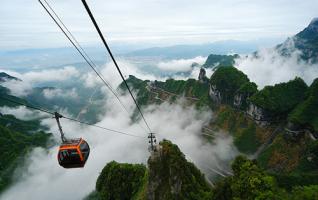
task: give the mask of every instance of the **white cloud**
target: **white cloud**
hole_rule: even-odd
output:
[[[26,82],[33,83],[40,83],[54,81],[65,81],[65,80],[79,76],[79,72],[78,71],[75,67],[71,66],[64,66],[66,67],[55,69],[46,69],[38,71],[29,71],[24,73],[20,73],[15,71],[0,69],[0,71],[4,72],[21,80]]]
[[[58,69],[50,69],[39,71],[33,71],[24,73],[21,77],[17,77],[20,78],[22,80],[27,81],[33,83],[43,82],[58,81],[63,81],[79,76],[79,72],[77,71],[75,67],[71,66],[65,66],[64,68]]]
[[[79,97],[77,92],[76,88],[73,88],[69,90],[55,89],[44,89],[42,93],[43,93],[44,97],[48,99],[59,98],[66,98],[75,99]]]
[[[119,162],[138,163],[146,163],[149,155],[147,148],[147,133],[136,124],[132,124],[126,112],[118,106],[112,106],[111,101],[107,101],[104,108],[109,111],[102,118],[98,125],[127,132],[135,135],[144,136],[144,138],[136,138],[112,133],[91,127],[84,126],[62,119],[61,121],[64,131],[68,137],[84,137],[90,145],[91,149],[91,153],[86,165],[83,169],[76,169],[68,170],[61,168],[58,164],[56,159],[57,147],[52,147],[47,151],[40,148],[35,149],[28,157],[26,166],[15,173],[23,173],[18,176],[15,184],[2,194],[1,198],[6,200],[21,199],[55,199],[80,199],[93,190],[99,173],[106,163],[115,160]],[[211,166],[221,165],[234,157],[236,151],[233,147],[232,141],[230,137],[223,134],[215,140],[218,144],[210,144],[204,141],[200,135],[202,126],[207,123],[211,118],[213,114],[209,111],[200,112],[191,107],[184,107],[179,104],[173,104],[165,103],[161,105],[153,105],[148,107],[144,112],[146,118],[152,129],[157,135],[158,139],[166,138],[171,140],[176,143],[189,159],[200,165],[200,162],[208,163]],[[58,130],[54,119],[45,119],[43,123],[49,126],[56,139],[59,140]],[[130,113],[134,108],[128,96],[122,97],[122,99],[128,107]]]
[[[181,72],[187,72],[192,70],[191,64],[192,65],[193,63],[197,63],[201,65],[206,61],[206,57],[199,56],[191,59],[176,59],[164,62],[162,62],[158,63],[157,67],[162,70],[164,71]]]
[[[286,57],[282,56],[277,50],[273,49],[261,49],[257,58],[251,55],[237,59],[235,62],[235,66],[240,70],[244,72],[250,79],[258,85],[260,89],[267,85],[273,85],[282,82],[286,82],[296,77],[301,77],[307,84],[311,84],[314,79],[318,77],[318,64],[309,64],[300,59],[301,52],[294,50],[290,57]],[[294,48],[292,43],[289,43],[289,48]]]
[[[31,110],[27,108],[24,106],[15,107],[15,108],[4,106],[5,107],[0,107],[0,113],[4,114],[8,114],[13,115],[18,119],[23,120],[29,120],[38,119],[42,117],[48,116],[47,114],[37,111]]]
[[[85,81],[83,83],[85,87],[90,88],[96,87],[97,85],[101,84],[101,80],[99,78],[96,74],[95,72],[88,72],[90,73],[86,73],[81,77],[81,80]]]
[[[19,78],[21,81],[12,80],[2,83],[3,86],[9,88],[12,94],[18,96],[25,96],[31,91],[33,86],[36,84],[44,83],[46,82],[50,82],[65,81],[79,76],[80,75],[78,70],[74,67],[70,66],[66,66],[66,67],[58,69],[49,69],[38,71],[31,71],[24,73],[19,73],[14,71],[4,70],[0,70],[12,76]]]
[[[133,75],[137,77],[138,78],[145,80],[152,80],[161,79],[153,74],[147,73],[141,70],[134,64],[124,59],[120,59],[117,61],[123,74],[125,79],[127,79],[129,75]],[[118,72],[116,68],[112,62],[107,62],[103,67],[101,71],[103,75],[114,88],[117,88],[122,81]]]
[[[9,89],[11,94],[15,96],[25,96],[31,92],[32,90],[32,84],[28,82],[19,81],[15,80],[11,80],[1,83],[3,86]]]

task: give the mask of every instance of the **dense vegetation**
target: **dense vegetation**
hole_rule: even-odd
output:
[[[234,138],[234,143],[238,150],[243,153],[250,154],[254,153],[257,149],[262,143],[262,137],[267,133],[264,129],[257,126],[255,122],[246,117],[243,113],[238,112],[229,106],[221,106],[219,110],[217,111],[215,120],[212,126],[219,128],[223,130],[227,130]]]
[[[149,174],[148,193],[150,193],[154,199],[168,200],[173,199],[211,199],[211,189],[205,179],[203,174],[197,169],[193,163],[188,162],[183,154],[180,150],[177,145],[173,144],[170,141],[164,140],[159,143],[162,148],[159,153],[160,157],[149,158],[148,162],[149,170]]]
[[[315,79],[310,87],[308,91],[308,94],[305,100],[301,103],[293,110],[289,116],[289,121],[290,121],[296,124],[309,127],[315,131],[318,132],[318,79]]]
[[[31,134],[22,132],[15,131],[10,128],[5,127],[3,119],[1,119],[0,132],[0,152],[1,150],[0,158],[1,162],[0,163],[0,191],[2,190],[10,184],[12,175],[17,166],[23,162],[23,158],[26,153],[30,151],[34,147],[45,146],[50,135],[41,131],[36,132]],[[27,123],[17,119],[15,119],[14,126],[16,130],[23,130],[27,127],[19,127],[21,123],[25,125]],[[35,131],[39,128],[35,128],[28,127],[29,131],[31,129]]]
[[[217,184],[213,191],[214,196],[213,199],[218,200],[228,200],[232,199],[239,200],[269,199],[286,200],[292,199],[293,200],[301,200],[299,199],[313,200],[318,199],[318,185],[298,186],[292,188],[290,192],[286,192],[286,190],[278,186],[275,177],[268,174],[258,166],[256,162],[249,160],[242,156],[238,156],[232,164],[232,168],[234,175],[226,178],[219,182]]]
[[[173,144],[169,141],[165,140],[160,143],[161,149],[149,158],[148,163],[149,167],[147,170],[144,165],[121,164],[114,162],[108,163],[100,174],[96,184],[96,191],[90,194],[86,199],[93,200],[111,200],[138,199],[142,200],[147,199],[153,199],[168,200],[172,199],[211,200],[252,200],[256,199],[261,200],[271,199],[284,200],[304,200],[316,200],[318,197],[318,185],[313,185],[314,180],[307,182],[299,182],[299,178],[290,178],[290,176],[280,176],[269,174],[260,167],[255,160],[250,160],[243,156],[239,156],[233,161],[232,166],[233,175],[221,179],[216,182],[213,188],[206,182],[203,175],[193,164],[186,161],[185,157],[176,145]],[[291,185],[286,186],[286,182]]]
[[[147,171],[145,166],[140,164],[123,164],[112,161],[106,165],[100,174],[97,180],[96,185],[96,191],[91,194],[87,199],[95,199],[106,200],[110,199],[115,200],[120,200],[143,199],[142,195],[147,179]]]
[[[210,54],[207,59],[203,66],[203,67],[208,68],[214,67],[227,66],[232,66],[234,63],[234,59],[238,58],[240,56],[236,54],[234,55],[220,55]]]
[[[228,104],[233,104],[235,93],[240,89],[242,85],[249,82],[248,78],[244,73],[233,67],[219,67],[214,73],[211,77],[210,81],[211,85],[215,86],[220,93],[222,98],[222,102]]]
[[[268,111],[273,115],[285,115],[289,112],[298,104],[305,98],[305,94],[307,89],[306,83],[300,78],[296,78],[286,83],[275,84],[274,86],[267,86],[263,89],[255,94],[249,100],[254,104]]]
[[[10,99],[17,102],[24,103],[24,104],[28,102],[20,98],[10,95],[9,89],[6,88],[0,85],[0,96],[3,97],[2,99],[1,97],[0,100],[0,106],[16,107],[17,105],[17,104],[10,102],[4,99],[3,98],[5,98]]]
[[[209,99],[208,92],[209,88],[208,84],[201,83],[195,79],[181,80],[168,79],[167,81],[163,82],[159,81],[155,81],[150,84],[150,82],[146,80],[146,81],[141,80],[131,75],[127,80],[128,85],[131,86],[132,90],[137,93],[137,100],[140,105],[147,105],[150,103],[159,103],[161,102],[156,100],[153,95],[157,92],[160,97],[160,95],[165,96],[171,96],[170,100],[175,100],[177,96],[181,97],[182,96],[189,98],[197,99],[196,103],[198,106],[203,105],[209,105]],[[119,86],[123,91],[127,91],[125,86],[123,83]],[[151,89],[157,90],[154,93],[150,92]]]
[[[161,149],[156,154],[149,158],[148,163],[148,170],[144,165],[136,164],[121,164],[114,161],[111,162],[106,165],[99,176],[96,183],[96,190],[86,197],[87,200],[118,200],[133,199],[140,200],[153,199],[168,200],[172,199],[197,200],[212,199],[212,193],[211,188],[205,179],[203,174],[196,168],[194,164],[187,161],[182,153],[177,146],[166,140],[165,141],[160,142]]]
[[[250,97],[255,94],[258,90],[257,89],[257,85],[253,82],[247,82],[241,85],[241,86],[236,93],[241,99],[241,101],[239,107],[240,109],[244,110],[248,108],[249,98]]]
[[[34,147],[40,146],[44,147],[46,144],[50,135],[40,130],[46,130],[46,128],[40,125],[40,120],[32,120],[26,121],[18,119],[12,115],[5,115],[0,112],[0,152],[1,150],[0,159],[0,192],[6,188],[11,182],[11,179],[14,173],[14,171],[23,161],[25,155]],[[10,95],[10,91],[6,88],[0,85],[0,96],[18,102],[25,104],[29,104],[26,100]],[[15,107],[18,105],[8,101],[4,99],[0,98],[0,106]],[[9,79],[19,80],[4,73],[0,73],[0,83]]]
[[[168,79],[168,80],[164,82],[156,81],[154,82],[154,86],[155,86],[171,93],[173,93],[179,95],[183,95],[186,97],[190,97],[199,99],[198,105],[199,104],[208,104],[209,100],[208,93],[209,88],[208,84],[201,83],[195,79],[181,80]]]
[[[128,79],[126,79],[126,80],[131,90],[137,93],[137,100],[139,105],[145,105],[148,103],[150,96],[150,94],[146,87],[147,87],[148,80],[144,81],[135,77],[136,76],[131,75],[130,74]],[[127,89],[123,81],[119,86],[119,88],[123,91],[127,91]]]

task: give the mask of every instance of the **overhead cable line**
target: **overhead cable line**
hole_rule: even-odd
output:
[[[112,87],[106,80],[102,74],[101,74],[96,70],[97,66],[88,55],[84,49],[82,47],[75,37],[71,32],[66,26],[61,19],[47,1],[45,0],[44,1],[52,12],[55,15],[56,19],[54,17],[50,12],[45,6],[42,2],[43,1],[39,0],[40,3],[45,10],[67,38],[80,54],[84,59],[87,63],[93,70],[102,81],[109,89],[113,94],[127,113],[129,114],[128,110],[124,104],[120,99],[118,95],[114,89]],[[141,125],[140,127],[143,129],[144,129]],[[61,23],[60,25],[58,22],[58,21]],[[66,33],[67,31],[69,34],[69,35]],[[65,30],[63,28],[64,26]]]
[[[145,123],[151,134],[152,137],[153,135],[153,134],[139,106],[128,85],[113,55],[102,33],[96,21],[87,4],[85,0],[82,0],[82,2],[88,14],[96,29],[101,39],[109,54],[116,68],[125,84],[140,114],[142,118]]]
[[[85,122],[65,116],[61,115],[60,114],[61,118],[64,118],[68,120],[83,124],[89,126],[95,127],[98,128],[112,132],[124,135],[141,138],[146,138],[141,136],[140,136],[124,132],[111,129],[105,127],[90,123]],[[56,114],[56,112],[52,112],[48,110],[35,106],[29,104],[25,104],[2,96],[0,96],[0,98],[12,103],[36,110],[49,114],[55,116]]]

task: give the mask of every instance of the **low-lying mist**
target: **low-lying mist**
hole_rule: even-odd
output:
[[[301,51],[297,50],[294,46],[292,42],[286,46],[291,53],[290,56],[282,56],[279,49],[275,48],[267,49],[263,49],[258,51],[257,58],[253,55],[243,56],[236,60],[235,66],[246,74],[250,79],[252,81],[256,83],[260,89],[267,85],[272,85],[283,82],[286,82],[295,78],[295,77],[299,77],[303,79],[306,83],[310,85],[314,79],[318,77],[318,64],[312,64],[301,59]]]
[[[8,200],[23,199],[55,199],[80,199],[90,193],[94,189],[96,180],[103,167],[110,161],[115,160],[119,162],[136,163],[146,163],[149,156],[147,134],[143,122],[137,123],[132,123],[130,116],[104,86],[101,90],[107,98],[100,109],[106,111],[100,114],[98,125],[117,130],[144,137],[145,138],[139,138],[122,135],[68,121],[61,118],[62,127],[67,137],[74,138],[83,137],[89,144],[91,148],[91,153],[85,167],[81,169],[64,169],[59,166],[57,160],[58,143],[60,142],[59,134],[55,120],[51,118],[44,119],[41,123],[49,128],[57,144],[47,149],[40,148],[36,148],[26,156],[24,165],[19,167],[16,171],[13,185],[5,191],[0,197],[2,199]],[[199,111],[192,106],[184,106],[183,98],[172,104],[167,102],[157,105],[150,105],[144,108],[144,114],[152,130],[156,135],[159,142],[164,138],[168,139],[177,144],[185,155],[187,159],[195,163],[208,177],[212,178],[217,175],[212,171],[208,168],[228,168],[227,164],[238,153],[233,144],[230,136],[224,133],[214,133],[215,138],[213,143],[209,143],[202,135],[202,127],[208,123],[213,118],[213,114],[209,108]],[[101,71],[115,89],[121,81],[113,68],[112,64],[106,64]],[[122,63],[124,74],[133,74],[143,79],[156,78],[155,76],[143,73],[139,71],[135,68]],[[11,109],[7,108],[2,110],[4,114],[20,112],[20,116],[24,119],[30,115],[30,110],[23,108]],[[135,106],[130,96],[126,95],[120,97],[126,106],[130,115],[134,112]],[[100,87],[100,83],[94,80],[88,83],[83,80],[83,86],[89,88]]]
[[[81,169],[63,169],[58,164],[56,156],[59,146],[55,146],[48,149],[36,148],[26,157],[26,163],[16,171],[15,183],[8,190],[4,192],[0,199],[17,199],[81,199],[94,189],[95,184],[97,177],[104,166],[110,161],[115,160],[119,162],[138,163],[146,163],[149,153],[147,149],[148,145],[147,134],[138,124],[132,123],[128,115],[121,107],[106,103],[102,109],[108,110],[107,115],[102,116],[98,125],[117,130],[126,132],[140,136],[144,136],[144,138],[136,138],[109,132],[91,127],[84,126],[62,119],[62,125],[67,137],[82,137],[87,140],[91,148],[91,153],[89,158],[85,167]],[[145,109],[145,116],[153,131],[156,133],[158,140],[165,138],[170,140],[178,145],[188,159],[201,166],[217,167],[230,160],[235,156],[237,152],[233,146],[231,137],[224,134],[216,134],[215,144],[208,143],[202,138],[201,131],[202,127],[212,119],[213,115],[208,109],[202,112],[197,111],[194,107],[183,107],[181,103],[172,104],[166,103],[159,105],[151,105]],[[43,125],[47,125],[54,134],[54,138],[58,143],[60,140],[56,124],[54,120],[49,118],[42,121]],[[134,106],[128,96],[121,97],[128,107],[129,111],[133,112]],[[202,169],[210,175],[206,167]]]

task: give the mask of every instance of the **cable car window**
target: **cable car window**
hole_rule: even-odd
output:
[[[84,153],[89,151],[89,148],[86,142],[82,142],[80,145],[80,149],[82,153]]]

